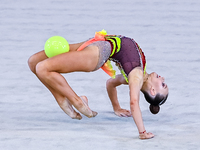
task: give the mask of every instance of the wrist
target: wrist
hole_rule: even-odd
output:
[[[113,110],[116,111],[120,110],[122,108],[118,105],[114,105],[116,106],[113,106]]]

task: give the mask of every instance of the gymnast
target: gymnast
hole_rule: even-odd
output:
[[[97,112],[91,110],[88,105],[88,100],[86,96],[79,96],[75,93],[61,73],[81,72],[90,72],[98,70],[100,68],[112,77],[106,81],[106,85],[107,91],[113,107],[115,114],[122,117],[128,117],[132,116],[138,129],[140,139],[149,139],[155,136],[154,134],[146,131],[144,126],[141,112],[139,104],[140,95],[140,91],[143,93],[146,100],[150,105],[150,111],[154,114],[158,113],[161,105],[165,102],[168,96],[168,87],[165,81],[165,79],[154,72],[149,75],[146,71],[146,61],[144,53],[137,43],[131,38],[119,35],[107,35],[105,31],[103,30],[99,32],[96,32],[94,37],[81,43],[69,44],[69,52],[65,53],[49,58],[47,56],[44,50],[37,53],[31,56],[28,61],[29,68],[50,91],[63,111],[73,119],[82,119],[80,113],[90,118],[96,116]],[[126,84],[129,86],[130,94],[130,111],[120,107],[118,100],[116,87],[122,84]],[[110,61],[114,61],[122,74],[116,75],[112,67]],[[75,107],[79,112],[75,111],[73,107]]]

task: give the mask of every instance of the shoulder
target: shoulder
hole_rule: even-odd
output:
[[[132,84],[140,86],[142,86],[143,82],[143,69],[141,67],[137,67],[135,68],[130,72],[128,76],[129,84],[129,85]]]

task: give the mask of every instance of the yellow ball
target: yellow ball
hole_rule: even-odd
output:
[[[50,38],[46,41],[44,48],[45,52],[45,53],[49,58],[60,54],[65,53],[69,51],[69,45],[66,39],[60,36],[54,36]]]

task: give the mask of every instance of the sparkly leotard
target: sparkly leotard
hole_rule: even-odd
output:
[[[137,43],[132,39],[127,37],[121,36],[121,47],[119,52],[110,57],[112,46],[110,42],[106,41],[98,41],[91,44],[88,46],[97,46],[99,49],[99,60],[95,70],[99,69],[108,59],[113,61],[116,62],[119,67],[124,70],[124,71],[127,77],[128,75],[135,67],[142,66],[141,58],[140,53],[138,49]]]
[[[138,67],[142,65],[141,60],[140,52],[139,51],[136,43],[133,39],[126,37],[122,37],[121,40],[121,47],[120,51],[112,56],[111,59],[112,60],[120,64],[120,66],[124,71],[127,76],[135,67]]]
[[[107,41],[99,41],[95,42],[89,45],[90,46],[97,46],[99,50],[99,60],[97,65],[95,69],[94,70],[94,71],[97,70],[108,60],[111,53],[111,44]]]
[[[101,67],[107,74],[113,78],[115,78],[115,71],[112,66],[110,62],[110,60],[114,61],[120,70],[124,77],[127,82],[128,82],[128,74],[136,67],[142,67],[145,74],[146,66],[146,61],[145,56],[138,44],[132,39],[124,36],[116,35],[107,35],[107,32],[104,30],[95,33],[95,37],[90,39],[80,46],[77,50],[78,51],[83,50],[85,47],[90,46],[97,46],[99,50],[99,59],[94,71],[100,68]]]

